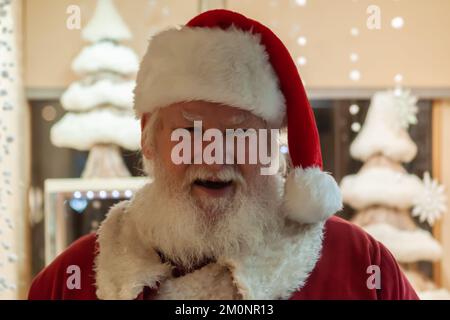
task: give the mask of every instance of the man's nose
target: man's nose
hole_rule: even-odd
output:
[[[199,140],[194,142],[193,152],[194,162],[196,164],[200,164],[200,162],[203,164],[209,165],[209,168],[217,167],[220,171],[224,165],[233,163],[234,154],[233,150],[227,150],[227,141],[226,137],[225,130],[222,131],[216,128],[213,128],[222,134],[218,135],[215,135],[211,138],[209,135],[208,137],[202,136],[202,140],[199,144]],[[234,145],[232,148],[234,149]]]

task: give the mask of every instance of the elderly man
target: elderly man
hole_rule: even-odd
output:
[[[29,295],[32,299],[417,299],[416,295],[392,256],[386,248],[357,227],[332,215],[342,208],[341,197],[336,183],[330,175],[321,171],[322,164],[318,134],[313,114],[295,65],[283,44],[268,28],[239,14],[224,10],[213,10],[199,15],[182,28],[164,31],[153,37],[141,64],[135,91],[135,108],[142,125],[142,150],[145,170],[153,177],[153,182],[140,189],[132,200],[122,202],[112,208],[96,235],[87,235],[73,244],[35,278]],[[288,129],[289,154],[286,175],[279,170],[262,170],[272,165],[266,161],[249,161],[256,153],[278,163],[278,146],[271,148],[278,129]],[[240,150],[242,159],[238,160],[241,144],[228,144],[241,134],[258,138]],[[71,283],[74,265],[80,271],[78,284]]]

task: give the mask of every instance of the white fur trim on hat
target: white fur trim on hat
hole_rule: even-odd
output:
[[[333,177],[319,168],[313,167],[304,169],[299,167],[292,170],[286,179],[284,201],[284,208],[286,216],[292,220],[304,223],[313,223],[325,220],[337,212],[342,209],[342,198],[341,193],[337,184]]]
[[[178,102],[200,100],[215,102],[225,104],[247,110],[261,117],[273,125],[280,125],[285,115],[285,99],[279,87],[277,76],[270,63],[269,58],[264,46],[260,42],[260,36],[231,27],[225,31],[219,28],[183,27],[184,28],[164,31],[153,37],[141,64],[137,79],[137,85],[135,89],[135,108],[138,116],[156,109]]]

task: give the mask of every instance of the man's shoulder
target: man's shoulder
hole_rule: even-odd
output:
[[[323,236],[323,242],[321,256],[315,268],[307,281],[306,286],[294,295],[292,299],[417,299],[417,296],[400,269],[389,250],[360,227],[339,217],[332,217],[326,221]],[[381,277],[381,289],[373,288],[367,285],[368,279],[378,273]]]
[[[338,232],[353,231],[359,233],[363,236],[365,232],[358,226],[349,221],[337,216],[333,216],[326,220],[325,227],[331,232]]]
[[[380,243],[360,227],[342,218],[335,216],[333,216],[326,221],[324,231],[324,245],[328,245],[333,244],[334,246],[338,245],[344,247],[348,250],[351,249],[355,249],[367,251],[378,249]]]
[[[357,265],[357,263],[372,264],[379,264],[381,259],[390,259],[395,260],[389,250],[381,243],[368,233],[361,227],[339,217],[335,216],[328,219],[324,226],[322,256],[323,260],[336,261],[335,259],[350,259],[353,265]]]
[[[48,267],[52,267],[65,265],[70,263],[75,264],[82,266],[92,265],[97,251],[97,243],[96,238],[97,238],[95,233],[91,233],[81,237],[75,241],[59,255],[56,258]]]
[[[321,257],[317,266],[317,271],[322,271],[320,274],[333,273],[335,277],[333,281],[344,280],[350,283],[356,279],[364,284],[365,288],[365,282],[361,279],[367,279],[367,269],[372,265],[380,265],[382,256],[389,255],[386,249],[376,240],[360,227],[339,217],[331,217],[325,224]]]
[[[94,266],[94,261],[97,251],[96,235],[94,233],[83,236],[71,244],[71,245],[55,258],[55,260],[41,271],[34,279],[29,291],[29,299],[44,299],[91,298],[95,290],[94,285],[95,281]]]
[[[73,242],[61,255],[62,257],[66,256],[70,254],[74,257],[80,257],[85,256],[87,250],[88,251],[93,251],[95,252],[97,246],[96,241],[96,233],[90,233],[88,234],[83,236]]]

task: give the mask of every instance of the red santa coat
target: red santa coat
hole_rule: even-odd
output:
[[[375,240],[360,228],[338,217],[332,217],[325,222],[309,226],[294,236],[286,234],[278,244],[274,240],[272,248],[262,248],[257,256],[237,258],[221,261],[229,269],[243,299],[287,299],[296,300],[319,299],[418,299],[418,297],[391,254],[382,244]],[[121,204],[113,208],[100,229],[98,236],[91,234],[83,237],[76,241],[35,277],[29,292],[29,299],[150,299],[155,296],[160,284],[169,270],[168,266],[161,263],[158,255],[138,247],[133,241],[134,232],[121,230],[126,218],[126,204]],[[66,285],[74,270],[69,266],[79,266],[80,274],[80,288]],[[379,266],[380,288],[375,288],[374,273]]]

